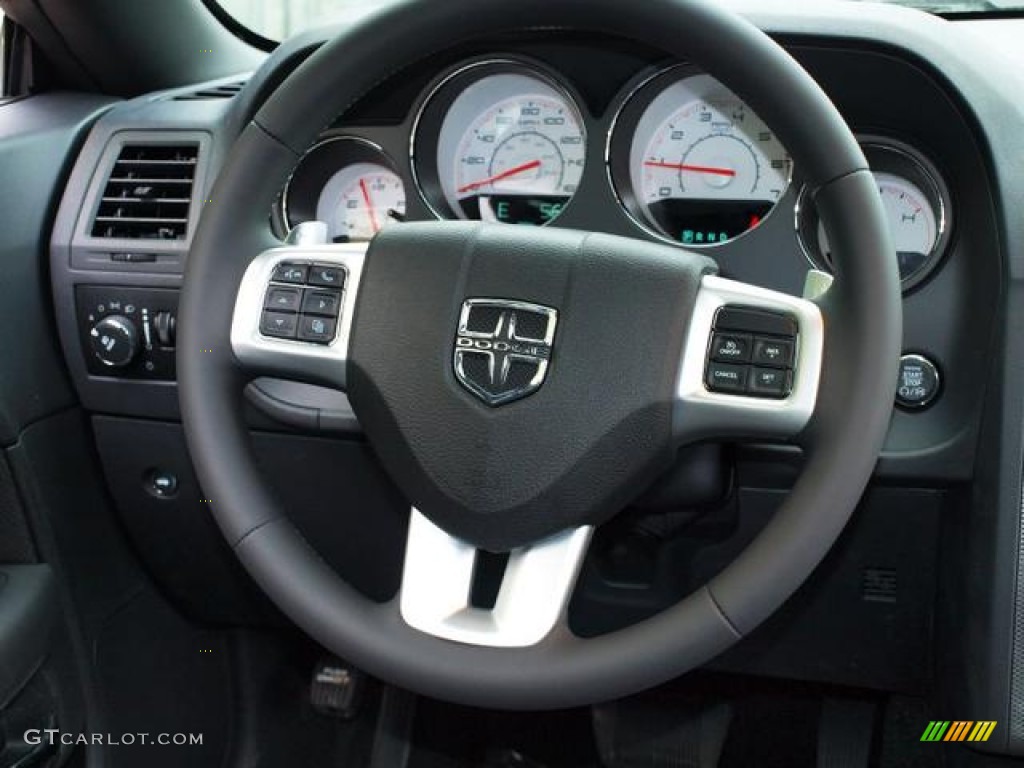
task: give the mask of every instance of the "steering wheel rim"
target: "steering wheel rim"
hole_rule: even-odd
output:
[[[757,626],[805,580],[841,532],[866,485],[885,436],[896,378],[901,334],[900,280],[874,183],[857,142],[825,94],[787,53],[747,21],[707,2],[650,0],[623,14],[620,0],[521,0],[514,5],[490,0],[411,1],[388,6],[357,23],[311,56],[271,97],[235,144],[218,179],[192,247],[179,312],[178,371],[183,420],[191,454],[213,515],[244,565],[278,606],[315,639],[373,674],[429,695],[474,705],[507,708],[560,708],[617,697],[664,681],[707,661]],[[818,302],[826,336],[814,416],[797,438],[807,455],[804,471],[777,515],[738,558],[709,583],[655,617],[607,635],[581,640],[562,628],[532,647],[498,648],[457,643],[410,629],[394,601],[375,605],[342,581],[285,517],[257,471],[247,439],[241,393],[248,377],[232,350],[233,306],[222,297],[235,294],[254,255],[278,246],[265,215],[288,173],[324,125],[387,77],[440,50],[466,40],[523,27],[523,19],[533,28],[579,28],[637,39],[700,65],[741,97],[774,129],[815,192],[815,201],[834,248],[835,284]]]

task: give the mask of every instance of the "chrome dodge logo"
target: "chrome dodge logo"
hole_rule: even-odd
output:
[[[496,406],[522,398],[537,390],[543,382],[549,367],[557,317],[557,310],[535,304],[498,299],[470,299],[463,303],[454,349],[454,369],[457,379],[466,389],[489,405]]]

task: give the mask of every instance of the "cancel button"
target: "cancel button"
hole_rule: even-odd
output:
[[[748,370],[746,366],[712,362],[707,368],[706,385],[710,391],[720,392],[742,393],[746,391]]]

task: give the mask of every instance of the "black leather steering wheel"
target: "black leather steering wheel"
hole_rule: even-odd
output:
[[[234,145],[207,205],[190,255],[180,309],[178,367],[183,416],[192,458],[221,530],[250,573],[283,611],[321,644],[379,677],[431,696],[500,709],[561,707],[609,699],[667,680],[704,662],[756,627],[806,579],[842,530],[866,485],[886,433],[897,375],[901,330],[900,279],[874,182],[858,144],[824,93],[786,52],[748,22],[706,1],[648,0],[625,7],[621,0],[419,0],[383,7],[316,52],[278,88]],[[712,260],[666,245],[577,231],[456,223],[412,223],[389,228],[368,245],[283,244],[272,236],[266,213],[291,170],[322,128],[380,82],[447,46],[524,27],[583,29],[633,38],[696,64],[725,83],[774,129],[810,186],[834,251],[835,282],[818,296],[798,298],[717,277]],[[593,527],[612,516],[665,467],[681,444],[717,437],[791,440],[805,450],[805,468],[783,506],[755,541],[715,579],[660,615],[601,637],[582,639],[568,631],[564,611]],[[242,411],[242,389],[252,378],[268,374],[345,388],[373,449],[412,506],[401,592],[391,602],[375,604],[342,581],[291,524],[254,464]],[[710,392],[704,383],[712,329],[727,322],[763,322],[796,341],[792,389],[782,400]],[[330,345],[275,339],[260,331],[260,314],[269,282],[282,268],[329,268],[346,281],[342,310]],[[466,300],[512,300],[489,315],[534,331],[498,337],[526,364],[521,382],[540,386],[530,396],[500,405],[487,404],[458,382],[459,349],[481,356],[490,340]],[[467,594],[477,548],[512,552],[494,610],[470,607]]]

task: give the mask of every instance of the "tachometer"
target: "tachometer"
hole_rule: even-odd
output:
[[[612,157],[612,176],[621,200],[640,223],[668,240],[688,246],[719,245],[757,226],[771,211],[787,189],[792,171],[792,159],[771,130],[746,104],[713,77],[703,74],[686,74],[687,69],[677,68],[658,76],[641,87],[627,103],[616,122],[615,155],[624,156],[628,147],[628,168]],[[621,134],[633,128],[629,139]]]
[[[468,67],[443,83],[428,101],[420,120],[414,159],[427,201],[442,215],[516,224],[544,225],[556,218],[572,198],[578,188],[585,165],[586,140],[582,117],[570,97],[546,76],[517,64],[489,63]]]

